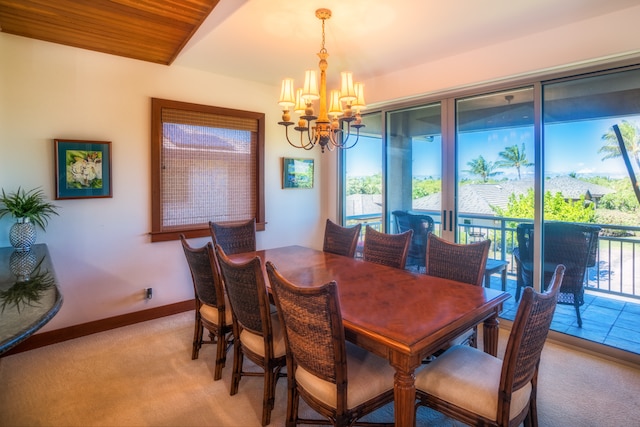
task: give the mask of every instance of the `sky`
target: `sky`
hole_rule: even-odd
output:
[[[602,135],[609,131],[614,124],[621,124],[621,119],[600,119],[547,125],[545,129],[545,174],[554,176],[575,173],[579,175],[597,175],[618,178],[627,176],[626,169],[622,158],[601,161],[602,155],[598,151],[603,144]],[[530,162],[534,162],[533,127],[461,133],[458,139],[458,165],[461,177],[471,177],[465,170],[469,169],[467,163],[481,155],[488,161],[494,162],[500,159],[498,153],[508,146],[525,144],[525,155]],[[363,176],[372,175],[381,171],[381,144],[380,139],[361,136],[358,144],[347,152],[347,170],[349,176]],[[414,141],[414,153],[413,176],[421,176],[439,178],[441,170],[441,136],[435,136],[432,142],[423,139]],[[516,170],[501,170],[505,173],[501,177],[516,178]],[[521,169],[523,175],[533,175],[533,167]],[[631,122],[640,123],[640,115],[626,119]]]

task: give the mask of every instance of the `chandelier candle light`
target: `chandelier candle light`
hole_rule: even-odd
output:
[[[304,87],[296,90],[294,96],[294,82],[292,78],[287,78],[282,81],[282,85],[279,105],[284,107],[282,119],[278,124],[285,126],[285,132],[287,140],[293,147],[309,150],[318,144],[325,152],[325,147],[330,151],[339,148],[347,149],[353,147],[359,140],[359,129],[363,127],[360,111],[365,108],[363,89],[363,83],[353,83],[352,72],[341,72],[341,90],[332,90],[330,95],[330,107],[327,111],[326,71],[328,64],[326,59],[329,55],[325,47],[325,21],[331,17],[331,10],[322,8],[315,11],[316,17],[322,21],[322,45],[318,53],[320,73],[320,90],[318,91],[316,72],[312,70],[306,70],[305,75]],[[288,127],[295,124],[291,120],[290,107],[293,107],[295,113],[302,115],[294,129],[300,133],[300,140],[299,144],[292,143],[288,134]],[[314,100],[319,100],[319,115],[315,117],[313,106]],[[355,129],[355,140],[349,145],[352,128]],[[343,134],[342,125],[346,125],[346,134]]]

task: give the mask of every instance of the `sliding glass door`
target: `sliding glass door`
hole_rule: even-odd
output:
[[[571,288],[570,278],[564,282],[567,291],[561,294],[553,329],[640,353],[640,332],[633,314],[638,305],[626,303],[640,296],[640,243],[637,237],[640,233],[640,190],[636,184],[640,167],[640,70],[632,69],[627,71],[609,72],[560,80],[543,84],[544,142],[543,194],[545,223],[571,223],[599,230],[591,251],[580,266],[572,259],[563,263],[569,268],[579,268],[580,277],[575,288]],[[548,243],[543,249],[543,257],[545,261],[557,255]],[[620,298],[603,299],[604,295],[615,295]],[[545,236],[543,241],[548,242],[552,236]]]
[[[359,140],[355,146],[347,150],[341,150],[343,167],[342,206],[343,224],[350,226],[359,223],[370,225],[376,229],[381,230],[382,221],[383,191],[383,153],[381,112],[364,115],[362,121],[365,127],[361,129]]]
[[[456,186],[457,242],[468,243],[486,239],[493,241],[489,257],[511,262],[509,254],[513,244],[511,229],[514,225],[512,221],[506,221],[505,218],[516,216],[521,197],[534,189],[534,104],[533,87],[530,86],[456,100],[455,143]],[[526,200],[526,209],[530,214],[525,217],[533,221],[533,198]]]
[[[387,186],[386,209],[389,227],[392,232],[400,231],[393,227],[395,219],[393,211],[407,211],[431,216],[436,224],[440,224],[443,156],[441,126],[441,111],[440,102],[427,105],[397,110],[387,113],[387,153],[386,158],[387,162],[386,181]],[[435,232],[439,233],[439,227],[435,227]]]

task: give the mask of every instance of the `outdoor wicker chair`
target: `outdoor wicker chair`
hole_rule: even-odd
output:
[[[323,251],[333,253],[350,257],[354,257],[358,242],[361,229],[361,223],[351,227],[343,227],[327,219],[326,222],[324,237]]]
[[[365,233],[363,253],[363,260],[397,268],[404,269],[406,264],[409,246],[413,232],[412,230],[397,234],[390,234],[379,232],[368,225],[365,227]]]
[[[578,326],[582,328],[582,321],[579,308],[584,302],[584,284],[588,267],[595,265],[597,256],[598,237],[601,227],[592,225],[557,222],[546,222],[544,227],[543,264],[543,281],[544,287],[548,284],[553,273],[555,264],[563,264],[566,268],[564,279],[559,294],[558,303],[571,305],[575,307]],[[520,300],[521,288],[533,285],[533,223],[522,223],[517,226],[517,234],[518,246],[514,251],[514,257],[516,261],[517,275],[516,301]]]
[[[554,313],[559,289],[563,280],[564,266],[558,265],[554,271],[551,283],[546,292],[540,293],[526,287],[509,336],[503,361],[471,346],[454,346],[416,373],[415,383],[418,406],[427,406],[447,416],[471,425],[516,427],[524,422],[524,426],[537,426],[537,382],[540,357]]]
[[[286,349],[283,333],[277,313],[272,313],[266,286],[261,259],[257,256],[244,263],[236,263],[227,257],[220,245],[216,245],[215,250],[232,310],[234,343],[234,361],[230,395],[236,395],[242,376],[264,376],[264,383],[262,421],[262,426],[270,424],[271,411],[274,407],[275,395],[275,388],[278,378],[285,375],[280,372],[286,364]],[[244,355],[264,371],[261,373],[243,370]]]
[[[246,252],[252,252],[256,250],[256,226],[255,217],[250,220],[245,222],[235,223],[223,223],[209,222],[209,226],[214,245],[216,244],[220,245],[226,254],[229,255]]]
[[[407,257],[407,268],[413,267],[419,271],[425,268],[425,260],[427,241],[427,236],[434,231],[434,222],[432,217],[427,215],[410,213],[403,210],[397,210],[392,212],[395,219],[395,232],[398,233],[406,232],[408,230],[413,230],[413,233]]]
[[[490,240],[466,244],[459,244],[448,241],[430,233],[427,239],[425,270],[427,275],[458,281],[477,286],[482,286],[489,248],[491,244]],[[468,342],[474,348],[477,344],[477,326],[453,340],[447,347]]]
[[[226,300],[223,285],[218,274],[213,245],[209,242],[205,246],[198,248],[191,247],[182,233],[180,237],[184,253],[191,273],[195,297],[195,325],[192,349],[192,359],[197,359],[202,344],[217,344],[214,376],[214,380],[220,380],[222,369],[225,365],[228,346],[232,344],[232,317],[231,308]],[[205,327],[209,332],[209,340],[202,340]]]
[[[274,297],[284,330],[287,349],[288,397],[286,425],[293,426],[299,423],[312,424],[327,424],[326,420],[299,419],[299,401],[300,397],[314,410],[326,418],[335,426],[351,426],[358,419],[393,401],[394,370],[386,360],[346,341],[336,282],[332,281],[321,286],[299,287],[285,279],[271,262],[266,262],[266,268]]]

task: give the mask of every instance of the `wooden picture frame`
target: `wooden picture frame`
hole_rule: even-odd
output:
[[[283,189],[297,188],[300,189],[312,189],[314,182],[314,159],[288,158],[283,158],[282,161],[282,185]]]
[[[111,166],[111,141],[93,141],[62,139],[54,139],[55,175],[55,199],[104,198],[112,198]]]

